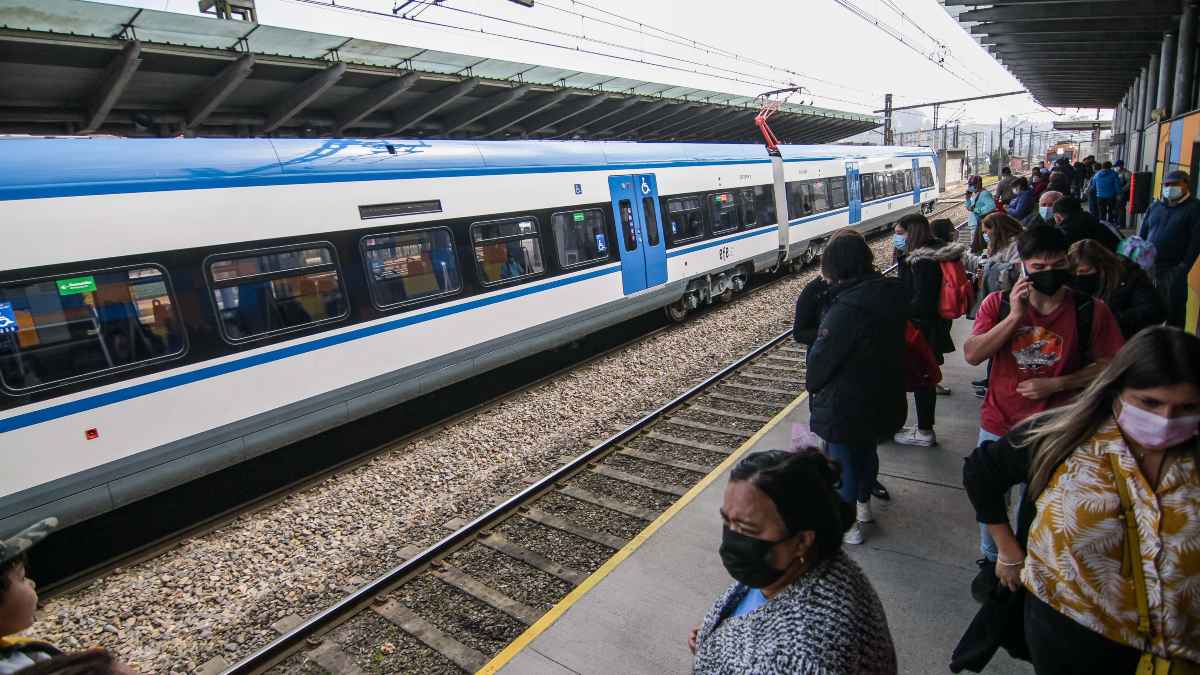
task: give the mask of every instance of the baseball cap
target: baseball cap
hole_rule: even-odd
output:
[[[57,518],[51,517],[42,520],[28,527],[9,538],[0,539],[0,564],[7,562],[21,556],[51,533],[58,526],[59,522]]]
[[[1164,177],[1163,182],[1164,184],[1169,183],[1181,182],[1187,184],[1189,181],[1189,176],[1185,171],[1179,170],[1175,170],[1170,172]]]

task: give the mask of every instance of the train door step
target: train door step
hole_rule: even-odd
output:
[[[650,523],[658,517],[658,513],[649,509],[627,503],[574,486],[563,486],[557,489],[559,493],[570,498],[607,509]]]
[[[438,628],[421,617],[407,607],[394,600],[390,600],[385,604],[371,608],[386,619],[468,672],[476,672],[484,667],[488,660],[483,654],[451,637]],[[349,671],[335,669],[330,672],[340,673]]]

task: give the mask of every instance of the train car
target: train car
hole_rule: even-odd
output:
[[[850,225],[865,231],[886,226],[905,213],[930,207],[939,193],[928,149],[784,145],[777,159],[753,145],[382,140],[7,138],[0,145],[0,401],[0,532],[51,513],[72,524],[649,311],[665,309],[676,320],[703,304],[732,296],[751,275],[809,259],[833,230]]]

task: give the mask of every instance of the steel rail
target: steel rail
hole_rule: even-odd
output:
[[[423,570],[438,558],[458,548],[518,511],[520,507],[552,489],[558,483],[570,477],[623,441],[638,433],[688,400],[698,395],[790,337],[793,331],[789,328],[637,421],[486,512],[411,559],[405,561],[326,609],[311,617],[224,671],[224,675],[245,675],[264,672],[292,654],[298,646],[351,617],[383,593]]]

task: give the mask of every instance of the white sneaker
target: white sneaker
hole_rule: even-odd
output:
[[[934,431],[925,431],[915,427],[911,428],[905,428],[894,435],[894,442],[903,445],[929,447],[937,445],[936,435]]]
[[[856,521],[859,523],[870,523],[874,522],[871,506],[869,501],[867,502],[856,502]]]
[[[860,523],[856,522],[843,534],[843,543],[851,545],[859,545],[863,543],[864,539]]]

